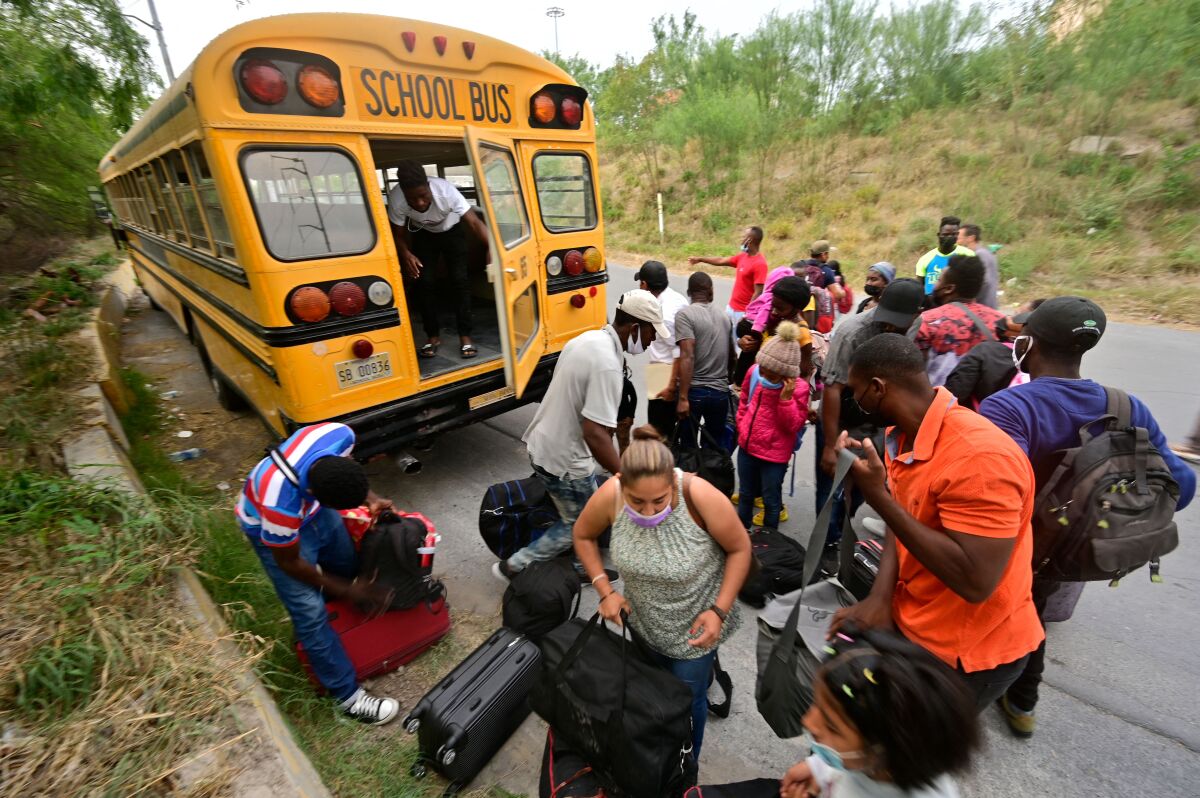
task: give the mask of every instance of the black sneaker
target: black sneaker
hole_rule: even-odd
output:
[[[347,715],[361,722],[373,725],[382,725],[388,723],[396,717],[399,710],[399,704],[395,699],[384,697],[377,697],[370,694],[365,689],[360,687],[349,699],[342,703],[342,711]]]
[[[515,576],[517,572],[512,570],[506,560],[501,560],[494,564],[491,569],[492,574],[500,581],[505,582],[509,582]]]
[[[821,553],[819,567],[820,571],[826,575],[831,577],[837,575],[840,568],[840,543],[836,541],[826,544]]]
[[[620,579],[620,575],[615,569],[605,568],[604,572],[607,576],[610,584],[614,584]],[[580,584],[586,586],[592,584],[591,579],[586,572],[581,570],[577,572],[580,580]]]

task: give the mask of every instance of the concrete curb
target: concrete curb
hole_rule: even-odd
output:
[[[89,405],[85,416],[86,428],[63,445],[63,453],[69,473],[78,480],[140,495],[146,492],[126,453],[130,446],[119,420],[118,409],[129,409],[131,397],[120,378],[120,324],[130,301],[139,290],[130,262],[126,260],[105,279],[106,284],[91,323],[79,333],[79,339],[94,352],[95,366],[89,376],[90,384],[79,392]],[[239,774],[232,784],[235,794],[247,798],[293,795],[303,798],[332,798],[313,765],[297,744],[275,701],[252,669],[236,666],[239,658],[230,631],[216,604],[190,567],[177,569],[177,597],[189,610],[195,622],[225,661],[242,696],[229,708],[241,727],[253,733],[273,754],[274,762],[256,762],[254,772]]]

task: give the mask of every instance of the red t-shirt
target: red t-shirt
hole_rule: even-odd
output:
[[[753,297],[755,285],[765,283],[768,267],[767,259],[760,253],[753,255],[744,252],[740,252],[732,258],[736,273],[729,303],[729,307],[736,312],[745,312],[747,306]]]

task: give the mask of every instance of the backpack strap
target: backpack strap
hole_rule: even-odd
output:
[[[985,340],[996,340],[995,334],[980,317],[971,310],[964,302],[956,302],[950,303],[959,308],[973,321],[976,328],[985,336]]]
[[[300,480],[294,469],[288,461],[280,448],[277,446],[271,447],[268,451],[268,456],[284,476],[287,481],[296,487],[300,487]]]
[[[1132,426],[1132,404],[1129,396],[1122,390],[1105,386],[1107,404],[1106,413],[1114,418],[1118,429]]]
[[[1123,390],[1106,387],[1107,415],[1113,419],[1109,421],[1109,429],[1122,430],[1132,429],[1136,437],[1134,462],[1135,470],[1135,487],[1138,495],[1148,495],[1150,491],[1147,475],[1148,460],[1152,450],[1147,429],[1143,427],[1134,427],[1132,420],[1132,403],[1130,397]]]

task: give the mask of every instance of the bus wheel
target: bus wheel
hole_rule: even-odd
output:
[[[224,409],[230,411],[239,411],[246,408],[246,401],[230,385],[222,375],[210,365],[207,370],[210,384],[214,391],[219,405]]]

